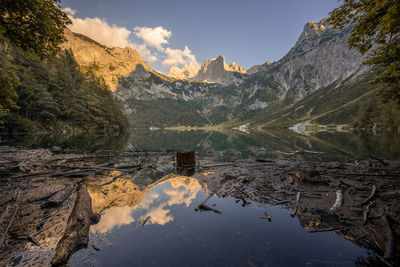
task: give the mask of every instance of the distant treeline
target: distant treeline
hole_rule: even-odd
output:
[[[68,132],[113,133],[126,131],[128,127],[128,122],[126,117],[122,112],[104,82],[95,77],[90,69],[83,75],[71,51],[64,50],[60,51],[56,58],[49,60],[43,60],[36,56],[31,55],[14,47],[4,40],[0,45],[1,50],[2,65],[12,66],[19,81],[14,90],[17,95],[16,107],[11,109],[6,116],[2,118],[1,131],[14,132],[56,132],[63,133]]]

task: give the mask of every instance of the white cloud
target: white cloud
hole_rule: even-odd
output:
[[[61,10],[67,14],[72,16],[76,14],[76,10],[73,9],[69,7],[65,7],[67,8],[64,8]]]
[[[111,231],[113,228],[118,227],[129,224],[135,221],[132,215],[133,208],[125,206],[123,207],[118,207],[114,206],[104,211],[102,215],[101,214],[101,219],[99,223],[95,225],[92,225],[90,229],[92,233],[97,233],[95,232],[104,233]]]
[[[184,50],[167,48],[165,51],[168,57],[162,63],[163,65],[168,66],[176,66],[185,65],[198,64],[194,54],[193,55],[191,51],[186,45]]]
[[[170,67],[168,74],[168,76],[173,77],[179,79],[186,79],[191,78],[197,75],[201,67],[197,64],[193,64],[189,65],[186,65],[181,68],[174,66]]]
[[[97,17],[93,18],[84,18],[84,19],[72,17],[77,12],[68,6],[62,10],[68,14],[73,24],[68,26],[71,31],[84,35],[108,47],[131,47],[137,51],[142,56],[144,60],[151,63],[157,61],[160,57],[165,59],[161,63],[164,67],[169,67],[169,75],[178,78],[189,78],[195,76],[200,68],[195,56],[187,45],[183,50],[166,47],[168,40],[172,36],[172,32],[160,26],[154,28],[148,27],[135,27],[133,32],[124,27],[121,27],[114,24],[109,24],[106,20]],[[133,43],[129,38],[132,33],[143,40],[143,44]],[[151,52],[149,47],[153,47],[160,51],[160,55]]]
[[[200,67],[197,61],[195,56],[189,48],[186,45],[184,50],[167,48],[165,51],[167,58],[161,63],[165,66],[169,66],[170,68],[168,75],[177,78],[188,78],[192,77],[196,75],[200,69]]]
[[[144,40],[146,44],[147,44],[156,48],[160,51],[164,51],[165,50],[163,46],[164,44],[168,44],[168,39],[171,37],[172,33],[161,26],[153,28],[147,27],[134,27],[135,35],[138,37]]]

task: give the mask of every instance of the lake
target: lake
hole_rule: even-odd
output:
[[[94,176],[86,181],[87,190],[92,200],[92,210],[101,215],[99,222],[90,226],[89,246],[74,253],[69,261],[69,266],[378,266],[383,263],[378,259],[385,251],[382,245],[384,239],[373,241],[369,231],[384,231],[374,220],[362,227],[362,210],[357,210],[357,203],[367,196],[374,180],[351,181],[353,188],[365,190],[352,197],[348,179],[338,186],[334,179],[316,186],[293,184],[287,180],[294,168],[301,169],[320,168],[321,173],[326,169],[347,169],[355,173],[374,163],[373,167],[381,161],[400,159],[400,139],[397,133],[381,132],[377,133],[355,132],[320,132],[300,134],[284,130],[274,130],[251,133],[236,131],[221,132],[199,131],[133,130],[129,136],[82,136],[74,137],[39,135],[20,135],[12,139],[2,136],[1,144],[35,148],[49,148],[55,153],[76,151],[114,158],[127,152],[140,151],[152,159],[152,153],[164,152],[163,156],[155,157],[154,164],[147,170],[108,183],[110,174]],[[177,175],[175,167],[175,152],[179,150],[195,150],[197,162],[196,173],[193,177]],[[334,187],[342,188],[345,198],[344,211],[338,214],[329,212],[337,193]],[[218,190],[221,177],[234,176],[237,182],[223,192]],[[299,212],[293,216],[296,195],[296,190],[303,193]],[[398,187],[397,180],[380,181],[380,188]],[[254,191],[246,185],[254,183],[259,187],[271,186],[262,197],[263,190]],[[382,203],[395,212],[397,208],[396,200],[392,199]],[[211,193],[206,209],[198,209],[200,203]],[[232,162],[238,163],[215,168],[204,168],[208,163],[215,166]],[[379,221],[380,201],[372,213]]]

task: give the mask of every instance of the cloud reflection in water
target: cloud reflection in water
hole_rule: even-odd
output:
[[[188,208],[202,188],[196,179],[184,176],[170,175],[171,178],[161,183],[154,185],[151,189],[147,188],[140,192],[146,191],[143,199],[138,203],[126,197],[126,188],[120,188],[120,190],[114,186],[114,191],[119,194],[118,206],[113,206],[102,211],[101,221],[96,225],[91,226],[91,233],[106,233],[117,227],[130,224],[135,221],[143,221],[150,215],[150,219],[145,225],[152,224],[164,225],[173,221],[174,217],[171,213],[171,206],[184,204]],[[98,210],[95,206],[98,201],[96,201],[96,194],[91,194],[94,206],[93,209]],[[114,205],[116,196],[114,195],[111,202],[109,205]],[[134,185],[131,181],[124,182],[124,187],[131,183]],[[136,190],[141,190],[136,188],[139,188],[135,186]]]

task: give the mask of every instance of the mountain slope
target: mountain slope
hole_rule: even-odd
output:
[[[144,66],[147,70],[151,70],[150,66],[142,59],[138,52],[129,47],[123,48],[108,48],[83,35],[71,32],[70,30],[66,29],[64,33],[66,40],[61,47],[64,49],[71,49],[77,62],[83,71],[85,72],[89,69],[93,70],[97,77],[104,79],[111,91],[115,91],[117,87],[119,78],[127,76],[133,71],[135,70],[138,64]]]
[[[355,122],[358,110],[365,100],[371,97],[375,97],[374,93],[379,89],[379,85],[372,85],[367,82],[368,74],[359,75],[356,74],[344,80],[339,80],[325,87],[321,88],[310,95],[296,102],[293,95],[289,95],[284,99],[277,102],[265,109],[252,116],[248,121],[254,125],[266,127],[289,127],[299,122],[308,121],[313,121],[322,124],[345,124]]]

